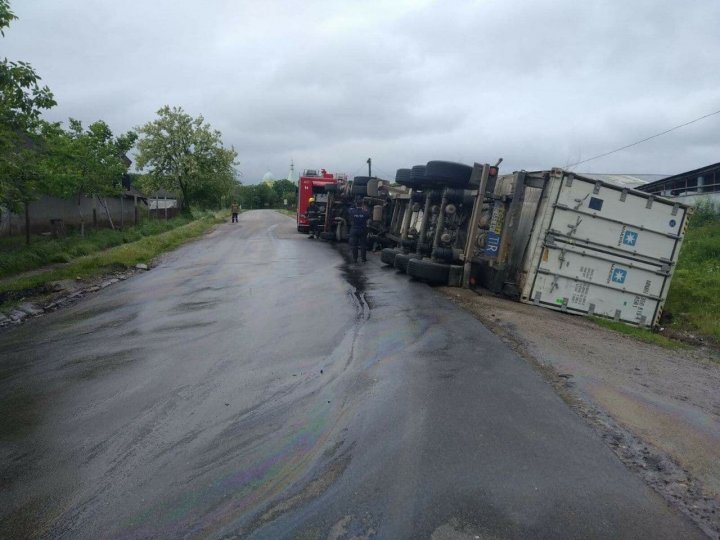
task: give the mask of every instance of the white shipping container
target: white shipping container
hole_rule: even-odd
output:
[[[650,196],[645,193],[586,178],[554,168],[548,175],[522,264],[521,300],[564,311],[604,316],[635,324],[646,325],[657,324],[659,319],[679,253],[689,213],[688,206]]]

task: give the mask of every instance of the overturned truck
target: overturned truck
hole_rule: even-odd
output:
[[[455,286],[482,287],[525,302],[572,313],[596,315],[643,326],[658,324],[689,218],[689,207],[641,192],[559,169],[498,175],[497,166],[483,165],[468,166],[443,162],[429,162],[426,166],[398,170],[396,180],[411,188],[403,203],[395,204],[392,232],[388,236],[395,244],[382,250],[382,262],[425,282]]]

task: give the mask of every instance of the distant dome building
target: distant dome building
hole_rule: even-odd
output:
[[[276,180],[273,174],[268,170],[264,175],[262,179],[262,182],[269,186],[271,186],[275,181]]]

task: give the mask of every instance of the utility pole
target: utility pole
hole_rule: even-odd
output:
[[[372,178],[371,169],[371,165],[372,161],[371,158],[369,158],[367,159],[368,169],[368,177]]]

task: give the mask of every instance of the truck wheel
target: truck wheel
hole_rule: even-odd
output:
[[[362,185],[363,186],[367,185],[367,184],[371,178],[372,177],[364,176],[355,176],[353,179],[353,185],[357,185],[358,186]]]
[[[297,231],[300,233],[306,233],[309,231],[309,227],[307,226],[298,225],[297,227]]]
[[[435,184],[440,184],[447,187],[454,187],[459,188],[467,186],[469,183],[473,168],[467,165],[459,163],[444,161],[430,161],[426,164],[425,175],[428,180]]]
[[[367,186],[366,184],[362,184],[358,185],[353,183],[351,190],[351,195],[356,196],[366,196],[367,194]]]
[[[416,249],[417,241],[413,239],[414,240],[408,239],[402,239],[400,243],[403,248],[414,251]]]
[[[426,259],[416,259],[408,261],[407,271],[408,275],[422,281],[435,284],[448,284],[450,265],[431,261]]]
[[[417,165],[412,167],[409,177],[405,185],[417,189],[428,184],[425,177],[426,171],[425,165]]]
[[[338,188],[337,184],[332,184],[328,183],[330,184],[325,184],[324,188],[325,192],[330,193],[336,193],[338,189]]]
[[[404,273],[407,271],[408,263],[410,260],[419,257],[415,254],[410,254],[398,253],[395,258],[394,262],[395,268],[399,270]]]
[[[320,233],[320,239],[327,241],[333,241],[337,238],[334,232],[326,232],[324,231]]]
[[[407,168],[400,168],[396,172],[395,182],[401,185],[407,185],[407,182],[409,182],[411,175],[411,169]]]
[[[394,266],[396,256],[399,252],[395,249],[390,248],[386,248],[381,251],[381,262],[385,264],[390,266]]]

